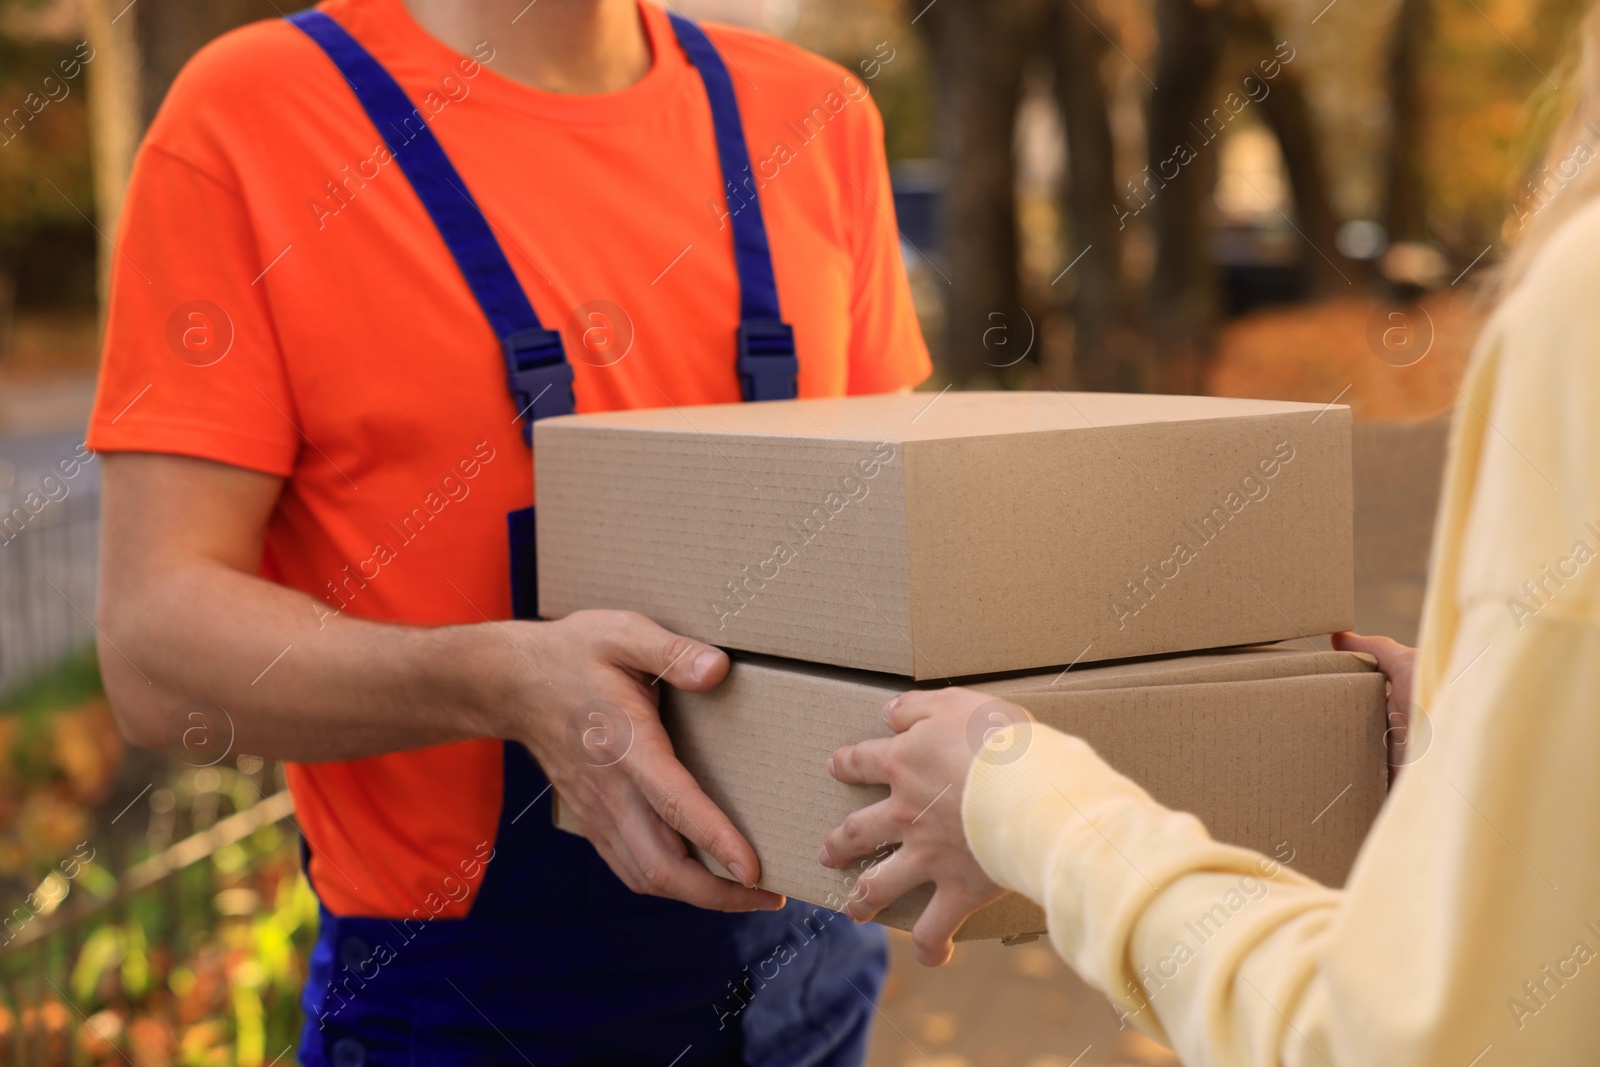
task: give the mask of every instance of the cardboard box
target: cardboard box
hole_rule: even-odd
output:
[[[1114,767],[1138,781],[1161,803],[1198,815],[1218,840],[1251,847],[1329,885],[1341,885],[1387,793],[1385,684],[1369,657],[1273,647],[1176,657],[989,680],[974,687],[1023,705],[1041,722],[1084,738]],[[842,909],[860,872],[823,869],[816,858],[825,833],[852,811],[886,797],[887,787],[845,786],[828,776],[824,761],[839,746],[886,733],[880,705],[905,686],[892,678],[763,658],[740,658],[724,684],[710,694],[667,693],[663,712],[679,758],[751,842],[762,864],[762,887],[834,910]],[[960,940],[1022,937],[1044,931],[1044,914],[1032,902],[1013,894],[978,913],[961,929]],[[925,886],[879,915],[885,925],[910,930],[932,892]],[[725,873],[715,861],[701,853],[709,868]],[[557,824],[571,830],[558,804]]]
[[[955,677],[1282,640],[1347,628],[1354,622],[1349,409],[1282,402],[1151,395],[951,392],[628,411],[542,419],[535,426],[540,613],[553,618],[585,607],[634,609],[677,631],[725,647],[926,679]]]

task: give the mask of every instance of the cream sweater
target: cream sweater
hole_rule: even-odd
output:
[[[968,838],[988,874],[1046,907],[1051,939],[1068,962],[1111,996],[1134,1023],[1174,1046],[1188,1067],[1286,1064],[1298,1067],[1545,1067],[1600,1061],[1600,470],[1600,202],[1565,224],[1487,324],[1464,381],[1435,539],[1414,700],[1431,720],[1425,751],[1400,777],[1343,890],[1324,888],[1261,855],[1211,841],[1196,818],[1162,808],[1074,737],[1036,730],[1026,756],[1009,765],[974,764],[962,807]]]

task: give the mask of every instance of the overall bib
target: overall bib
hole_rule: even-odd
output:
[[[305,1067],[483,1064],[810,1067],[852,1067],[860,1062],[887,958],[881,929],[857,926],[827,909],[794,903],[780,912],[729,915],[630,892],[586,841],[553,828],[546,779],[523,746],[504,744],[504,799],[492,851],[470,911],[463,919],[394,919],[332,915],[324,908],[301,1005],[307,1016],[299,1056]],[[310,9],[288,19],[325,52],[344,76],[430,215],[502,345],[509,387],[530,446],[534,420],[574,411],[573,375],[558,332],[543,327],[488,224],[459,175],[403,90],[380,64],[328,15]],[[730,213],[741,296],[741,322],[732,346],[744,401],[794,398],[798,367],[791,328],[781,320],[767,237],[758,201]],[[731,78],[716,48],[695,23],[671,14],[674,33],[707,90],[725,187],[732,190],[750,166]],[[508,515],[514,615],[536,618],[532,507]]]

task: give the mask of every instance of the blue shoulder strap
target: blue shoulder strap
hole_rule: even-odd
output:
[[[519,417],[525,417],[524,438],[531,444],[531,424],[539,418],[573,412],[572,369],[566,360],[558,331],[544,329],[484,216],[417,108],[385,68],[331,17],[313,8],[290,15],[287,19],[320,46],[344,76],[429,213],[501,343],[510,389]]]
[[[481,211],[419,111],[387,70],[332,18],[313,8],[287,17],[329,56],[351,87],[429,213],[502,345],[509,386],[519,416],[526,418],[524,437],[531,445],[531,426],[537,419],[573,411],[572,374],[558,332],[543,327]],[[736,367],[744,400],[790,399],[797,395],[798,364],[791,327],[781,319],[767,236],[753,180],[737,102],[726,66],[706,34],[692,21],[669,13],[676,36],[701,77],[709,100],[734,237],[734,251],[741,292],[741,322],[738,330]]]
[[[741,323],[739,328],[737,364],[744,400],[792,399],[796,394],[797,360],[792,328],[781,318],[769,245],[732,82],[722,58],[702,29],[694,22],[671,11],[667,14],[678,40],[701,77],[709,101],[734,238],[734,252],[741,289]]]
[[[531,446],[534,421],[574,411],[573,374],[558,332],[543,327],[487,221],[418,109],[384,67],[331,17],[312,8],[287,18],[319,46],[341,72],[421,200],[501,343],[510,394],[523,423],[523,439]],[[718,51],[695,22],[670,14],[673,31],[702,79],[709,101],[734,238],[734,251],[741,296],[736,365],[744,401],[791,399],[797,395],[798,362],[791,327],[781,319],[770,251],[731,79]],[[533,507],[508,514],[514,617],[526,620],[537,616]]]

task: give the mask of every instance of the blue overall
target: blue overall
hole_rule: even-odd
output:
[[[882,932],[810,905],[794,904],[777,913],[728,915],[629,892],[586,841],[553,828],[546,779],[522,745],[505,743],[503,811],[478,893],[466,918],[422,921],[332,915],[324,908],[302,1001],[306,1019],[299,1056],[305,1067],[472,1064],[814,1067],[859,1065],[887,960]],[[388,72],[331,18],[312,9],[289,19],[326,53],[347,80],[435,223],[502,345],[509,387],[529,445],[534,420],[574,411],[573,376],[558,332],[544,328],[476,203],[428,127],[410,124],[417,110]],[[798,366],[791,329],[781,319],[764,222],[757,201],[730,213],[742,304],[734,360],[745,401],[794,398]],[[732,82],[714,45],[694,22],[671,15],[675,35],[706,87],[725,186],[731,190],[750,167]],[[515,617],[536,618],[532,507],[508,515]]]

